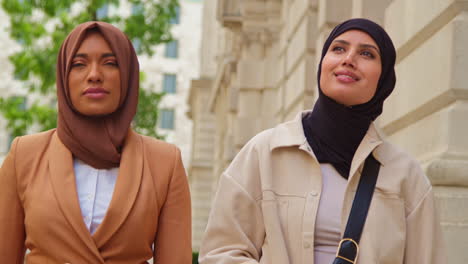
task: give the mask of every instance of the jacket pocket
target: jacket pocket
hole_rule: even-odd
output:
[[[261,202],[264,218],[265,225],[268,225],[271,231],[277,233],[281,233],[283,237],[288,237],[288,215],[289,201],[287,196],[278,195],[271,191],[265,191],[263,194],[263,198]]]
[[[280,201],[274,194],[273,192],[264,193],[264,198],[261,202],[262,209],[266,235],[263,247],[265,249],[262,254],[261,263],[268,263],[267,260],[273,260],[268,264],[284,263],[288,263],[288,253],[286,249],[286,243],[285,238],[287,235],[287,219],[288,203]]]
[[[302,229],[305,198],[291,195],[284,195],[278,194],[272,191],[264,191],[263,196],[263,200],[261,201],[265,226],[266,238],[265,247],[271,256],[266,258],[273,261],[269,264],[278,263],[284,264],[287,263],[296,263],[295,259],[301,256],[302,244]]]
[[[368,215],[363,232],[361,242],[361,249],[360,253],[363,261],[362,263],[396,264],[403,263],[405,244],[406,231],[405,208],[404,202],[397,193],[387,193],[376,189],[369,210]],[[365,258],[370,261],[364,261]]]

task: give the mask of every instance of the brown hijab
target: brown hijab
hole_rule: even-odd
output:
[[[119,166],[121,155],[121,150],[132,120],[136,112],[138,100],[139,78],[139,63],[132,44],[123,32],[108,23],[92,21],[78,25],[67,37],[63,43],[59,52],[57,66],[58,123],[57,129],[59,138],[75,157],[98,169],[106,169]],[[71,67],[72,58],[79,48],[89,30],[96,30],[100,32],[111,48],[115,55],[119,66],[121,82],[121,94],[119,106],[115,112],[104,116],[86,116],[76,110],[71,101],[68,85],[68,77]]]

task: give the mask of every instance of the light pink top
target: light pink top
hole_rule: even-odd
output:
[[[342,205],[347,182],[347,180],[340,175],[332,165],[327,163],[328,164],[320,164],[322,175],[322,189],[315,226],[314,251],[314,264],[331,264],[335,257],[337,248],[341,237],[340,230]]]

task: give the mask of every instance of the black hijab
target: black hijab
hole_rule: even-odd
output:
[[[331,163],[343,178],[348,178],[352,160],[355,152],[367,131],[370,125],[382,112],[384,100],[390,95],[394,88],[396,80],[394,68],[396,56],[396,51],[390,38],[383,28],[377,24],[367,19],[358,18],[345,21],[334,28],[325,42],[322,52],[320,63],[318,68],[317,79],[319,90],[319,97],[315,104],[312,112],[303,117],[302,121],[306,138],[314,153],[320,163]],[[333,40],[340,35],[349,30],[359,30],[368,34],[376,43],[380,50],[382,69],[376,92],[372,99],[366,103],[349,107],[338,103],[324,94],[320,87],[320,81],[322,61],[330,46]]]

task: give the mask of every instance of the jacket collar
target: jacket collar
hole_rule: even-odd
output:
[[[73,158],[71,153],[60,140],[55,132],[50,145],[51,150],[48,162],[49,164],[52,187],[55,193],[60,207],[66,219],[79,237],[101,263],[105,263],[100,255],[99,250],[111,237],[115,233],[125,220],[131,209],[137,196],[142,177],[143,163],[143,146],[140,137],[134,132],[130,130],[127,136],[124,146],[118,176],[112,198],[104,218],[95,233],[91,236],[83,221],[77,193],[73,165]]]
[[[298,146],[299,148],[308,152],[315,158],[315,157],[309,145],[305,136],[302,124],[302,117],[312,110],[304,111],[296,115],[294,119],[285,123],[280,124],[273,129],[273,133],[270,142],[270,151],[278,148]],[[350,174],[352,176],[359,166],[371,152],[381,165],[385,165],[385,158],[383,154],[375,148],[384,142],[379,132],[374,123],[372,123],[360,144],[353,159]]]
[[[310,111],[305,111],[296,115],[296,116],[293,120],[280,124],[273,129],[273,133],[272,137],[270,141],[270,151],[274,150],[274,149],[283,147],[300,146],[307,144],[307,141],[304,132],[301,120],[302,120],[302,117]]]

